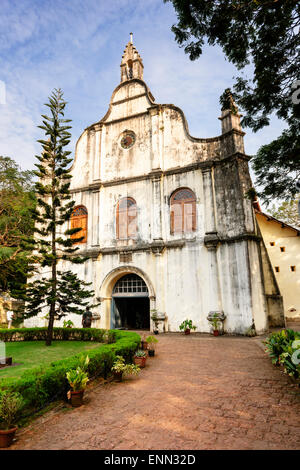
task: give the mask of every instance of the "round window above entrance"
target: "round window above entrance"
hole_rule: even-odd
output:
[[[149,295],[147,286],[142,278],[135,274],[129,274],[120,278],[115,285],[113,291],[113,296],[116,297],[134,296],[137,297],[148,297]]]
[[[123,149],[130,149],[134,144],[136,140],[136,137],[134,132],[132,131],[125,131],[122,136],[121,139],[120,144]]]

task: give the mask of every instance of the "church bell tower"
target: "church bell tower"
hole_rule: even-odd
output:
[[[130,40],[125,48],[120,67],[121,67],[121,82],[122,82],[136,78],[143,80],[143,70],[144,68],[141,57],[133,44],[132,37],[132,33],[130,33]]]

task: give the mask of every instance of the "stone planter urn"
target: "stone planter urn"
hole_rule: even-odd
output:
[[[214,336],[218,336],[224,334],[224,322],[226,318],[226,316],[223,311],[210,311],[207,317],[207,319],[211,325],[211,332]],[[214,323],[217,323],[218,327],[217,328],[213,327]]]

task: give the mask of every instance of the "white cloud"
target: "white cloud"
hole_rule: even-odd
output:
[[[224,60],[222,51],[218,48],[206,48],[199,61],[191,62],[183,50],[179,48],[170,29],[176,18],[172,5],[164,3],[160,0],[147,0],[146,4],[138,0],[116,0],[109,2],[102,0],[49,0],[42,2],[38,0],[1,0],[0,33],[0,56],[2,63],[0,77],[7,85],[7,104],[0,106],[0,154],[11,156],[25,168],[32,168],[35,162],[34,154],[41,150],[35,140],[41,137],[41,131],[36,127],[40,122],[40,115],[45,112],[44,104],[53,87],[62,87],[68,102],[67,115],[73,119],[73,131],[72,148],[85,127],[100,119],[106,112],[113,89],[118,85],[120,75],[119,66],[124,48],[129,39],[129,33],[133,31],[135,44],[143,59],[145,67],[144,78],[158,102],[175,104],[184,110],[191,134],[197,137],[209,137],[220,134],[220,123],[217,118],[220,114],[219,97],[223,90],[233,83],[232,76],[237,74],[234,67]],[[260,145],[268,142],[278,135],[282,125],[275,120],[273,125],[256,134],[248,133],[245,140],[247,153],[254,153]]]

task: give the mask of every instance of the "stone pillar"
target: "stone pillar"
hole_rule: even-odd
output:
[[[98,191],[93,191],[92,194],[92,212],[90,215],[89,226],[89,230],[91,230],[92,236],[91,241],[91,245],[94,246],[98,246],[99,244],[99,214],[100,202],[99,200],[100,196],[100,192]]]
[[[208,264],[209,291],[208,295],[209,303],[209,309],[208,314],[213,311],[222,311],[220,288],[218,263],[217,256],[217,248],[219,243],[219,239],[216,226],[216,220],[214,190],[212,178],[212,168],[208,168],[202,171],[203,179],[204,202],[205,210],[205,231],[204,244],[208,250],[209,263]]]
[[[217,257],[217,248],[219,241],[217,233],[211,233],[206,235],[204,239],[204,243],[208,251],[209,261],[208,267],[209,289],[208,297],[209,301],[209,313],[213,311],[222,311],[221,301],[219,279],[219,273]]]
[[[239,110],[232,99],[230,109],[223,109],[221,115],[222,116],[218,118],[221,120],[222,134],[227,134],[231,135],[231,137],[233,148],[233,153],[236,152],[244,153],[244,142],[243,138],[245,134],[242,130],[241,123],[240,121],[242,116],[238,111]]]
[[[240,120],[241,116],[238,112],[234,113],[229,109],[225,110],[222,110],[221,118],[220,116],[219,119],[221,120],[222,128],[222,134],[226,133],[232,130],[233,129],[240,131],[242,131]]]
[[[160,109],[158,105],[157,106],[149,108],[148,109],[151,121],[151,138],[150,143],[151,147],[150,149],[151,165],[151,169],[155,171],[161,168],[160,163],[160,153],[161,149],[160,142]]]
[[[161,244],[157,243],[157,246],[152,247],[152,252],[155,256],[155,270],[156,284],[155,288],[156,292],[156,307],[157,311],[161,313],[165,313],[164,290],[164,275],[162,255],[163,251],[163,244],[161,241]],[[166,327],[165,322],[161,321],[163,322],[159,322],[158,328],[160,332],[166,331]],[[153,323],[152,328],[153,330],[154,325]]]
[[[202,170],[203,184],[204,200],[205,232],[206,234],[211,233],[216,233],[216,227],[215,208],[213,188],[212,179],[212,168],[207,168]]]
[[[152,240],[162,240],[162,217],[161,194],[161,171],[158,171],[156,175],[152,179],[152,225],[151,223],[152,231]]]
[[[101,156],[101,145],[102,129],[102,125],[96,125],[95,127],[94,125],[95,133],[95,137],[94,135],[95,142],[94,151],[94,155],[91,156],[93,163],[92,167],[93,169],[93,173],[92,178],[94,181],[100,179]]]

